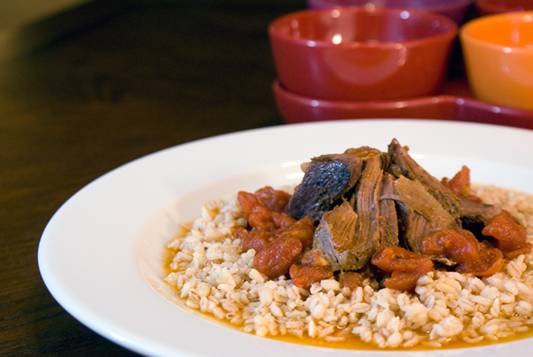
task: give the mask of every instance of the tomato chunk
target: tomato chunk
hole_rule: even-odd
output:
[[[502,211],[491,219],[483,229],[482,234],[486,236],[493,237],[496,241],[496,246],[508,257],[519,256],[517,255],[528,253],[531,249],[531,244],[527,242],[527,233],[525,228],[510,214],[506,211]]]
[[[255,205],[252,209],[248,217],[248,224],[252,227],[257,229],[270,231],[275,229],[275,225],[272,216],[272,212],[267,207],[260,205]]]
[[[468,261],[469,260],[474,260],[478,257],[479,249],[479,243],[475,237],[470,231],[459,229],[445,229],[431,234],[423,239],[421,249],[423,254],[430,255],[443,255],[452,260],[459,263]]]
[[[343,287],[349,287],[350,289],[354,289],[358,287],[363,285],[363,277],[360,273],[354,272],[342,272],[340,276],[340,282]]]
[[[461,272],[470,273],[479,277],[487,277],[492,275],[496,273],[502,269],[504,262],[503,256],[502,252],[498,249],[491,247],[487,242],[481,243],[482,247],[479,251],[478,257],[474,260],[470,260],[463,262],[458,266],[457,271]]]
[[[248,221],[249,231],[243,228],[237,229],[235,233],[236,237],[241,239],[241,250],[255,249],[256,253],[253,264],[255,268],[271,278],[280,276],[288,273],[291,265],[297,261],[304,248],[310,248],[313,242],[314,222],[306,216],[298,221],[283,211],[290,198],[289,194],[283,191],[276,190],[269,186],[265,186],[254,193],[240,191],[237,196],[237,201],[243,215]],[[318,269],[303,269],[309,270],[311,274],[318,275]],[[300,277],[302,273],[298,271],[301,282],[304,278]]]
[[[391,273],[394,271],[407,272],[422,270],[426,272],[433,270],[433,265],[430,259],[428,258],[400,247],[393,246],[391,247],[387,247],[377,252],[372,258],[371,262],[378,267],[386,272]]]
[[[248,217],[254,207],[259,203],[257,199],[254,194],[247,192],[243,191],[239,191],[237,195],[237,201],[241,211],[246,219],[248,219]]]
[[[321,266],[307,266],[303,265],[293,264],[290,268],[290,276],[296,286],[304,288],[309,288],[313,283],[321,281],[321,280],[330,278],[334,275],[329,267]]]
[[[429,258],[407,250],[400,247],[387,247],[377,252],[371,259],[371,263],[386,272],[391,274],[390,278],[385,280],[384,284],[387,288],[402,290],[413,290],[416,286],[418,278],[428,272],[433,270],[433,263]]]
[[[269,186],[266,186],[253,193],[242,191],[238,192],[237,201],[243,215],[247,219],[250,226],[257,229],[266,230],[285,229],[294,224],[295,220],[287,214],[282,212],[290,199],[290,195],[284,191],[276,190]]]
[[[413,272],[407,272],[393,271],[390,278],[389,278],[384,281],[384,286],[387,288],[408,291],[413,290],[416,286],[418,279],[424,274]]]
[[[308,217],[304,217],[293,224],[281,232],[278,236],[285,238],[295,238],[301,241],[305,249],[312,246],[314,230],[315,230],[313,221]]]
[[[480,243],[473,234],[469,231],[461,229],[446,229],[426,236],[422,242],[422,253],[429,255],[441,255],[452,260],[458,264],[457,271],[465,273],[471,273],[477,276],[483,277],[492,275],[500,270],[503,265],[503,256],[501,251],[491,246],[486,242]]]
[[[532,245],[531,243],[527,243],[522,246],[522,247],[511,251],[505,252],[505,257],[509,259],[513,259],[523,254],[527,254],[531,251],[532,247]]]
[[[273,211],[272,214],[272,220],[275,226],[279,229],[285,229],[289,227],[294,224],[297,221],[289,215],[285,213],[281,212],[283,213]]]
[[[474,193],[471,188],[470,174],[470,170],[467,166],[463,165],[460,171],[456,173],[452,179],[443,178],[441,182],[457,194],[477,202],[482,202]]]
[[[266,186],[256,191],[254,195],[257,199],[260,202],[271,210],[277,212],[282,212],[289,200],[290,196],[287,192],[273,189],[271,186]]]
[[[304,288],[310,287],[313,283],[318,282],[324,279],[331,278],[333,275],[329,262],[325,259],[321,250],[317,249],[306,251],[301,260],[301,264],[293,264],[290,269],[290,275],[295,285]]]
[[[250,231],[242,230],[246,231],[244,233],[240,232],[236,235],[241,239],[241,247],[244,252],[250,249],[255,249],[256,253],[265,248],[272,239],[272,235],[268,231],[258,230],[254,229]]]
[[[296,238],[289,237],[287,238],[279,237],[274,240],[256,254],[254,260],[253,265],[257,270],[271,278],[275,278],[285,274],[289,271],[290,266],[296,262],[303,249],[301,241]]]

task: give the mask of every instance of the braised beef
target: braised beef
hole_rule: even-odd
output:
[[[307,215],[317,221],[319,221],[324,213],[332,209],[342,199],[344,194],[351,190],[355,185],[360,177],[363,164],[363,160],[355,155],[349,154],[335,154],[333,155],[326,155],[315,158],[308,164],[304,167],[305,171],[304,177],[300,185],[297,186],[293,195],[288,204],[288,211],[294,218],[301,218]]]
[[[425,186],[418,181],[409,179],[404,176],[401,176],[394,181],[394,196],[399,205],[404,239],[409,248],[416,252],[421,252],[421,247],[422,239],[431,232],[451,228],[459,227],[457,222],[427,190]]]
[[[313,248],[321,250],[331,266],[333,271],[344,270],[351,270],[357,268],[356,261],[356,257],[353,251],[355,244],[355,238],[358,216],[348,202],[344,201],[343,203],[332,210],[324,214],[319,224],[314,233]]]
[[[431,230],[429,222],[422,216],[400,202],[398,202],[399,212],[399,220],[403,245],[418,253],[421,248],[420,244],[421,238],[427,235]]]
[[[449,188],[422,168],[408,153],[408,148],[401,146],[397,139],[393,139],[389,146],[388,151],[392,159],[392,163],[400,168],[403,175],[411,179],[416,180],[423,184],[427,190],[457,221],[459,224],[460,210],[459,200],[456,194]]]
[[[383,153],[374,148],[363,146],[363,147],[347,149],[344,153],[323,155],[313,158],[311,162],[302,164],[302,169],[305,173],[301,184],[296,187],[295,192],[288,205],[288,210],[291,215],[297,218],[308,216],[318,222],[324,213],[341,203],[343,196],[351,194],[360,177],[364,162],[369,159],[375,157],[382,157]]]
[[[465,166],[450,180],[445,178],[440,181],[428,173],[409,155],[407,147],[402,147],[395,138],[385,153],[370,147],[351,148],[340,154],[321,155],[301,165],[305,176],[292,197],[285,193],[266,187],[253,193],[239,192],[238,201],[249,230],[242,228],[235,230],[243,249],[255,249],[254,267],[272,279],[288,273],[297,286],[305,288],[340,271],[338,276],[344,286],[354,288],[362,284],[364,271],[391,289],[412,290],[421,276],[434,269],[434,262],[443,263],[457,271],[470,273],[482,277],[492,275],[502,268],[504,255],[508,258],[529,252],[532,248],[526,237],[525,228],[505,211],[481,201],[470,187],[470,170]]]
[[[358,184],[356,193],[355,208],[358,215],[355,242],[352,252],[356,256],[352,265],[355,270],[364,266],[381,245],[380,236],[380,214],[379,210],[383,175],[382,162],[380,156],[374,156],[365,161],[365,165]]]
[[[379,205],[379,218],[380,234],[381,246],[395,246],[399,244],[399,238],[398,219],[395,202],[392,197],[394,190],[393,178],[390,174],[386,173],[383,175],[382,190]]]

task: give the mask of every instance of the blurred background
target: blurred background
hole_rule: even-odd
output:
[[[78,322],[56,303],[43,284],[37,267],[37,248],[42,231],[53,214],[69,197],[97,177],[131,160],[158,150],[201,138],[231,132],[286,123],[276,108],[272,87],[276,74],[267,30],[269,23],[281,15],[307,8],[306,0],[0,0],[0,245],[0,356],[71,355],[131,355],[127,351],[101,337]],[[447,101],[430,100],[430,104],[446,104],[437,110],[435,117],[501,122],[518,118],[515,126],[533,127],[533,111],[528,113],[483,104],[462,96],[469,86],[460,70],[460,98],[446,95]],[[414,116],[405,103],[391,103],[390,107],[408,117]],[[344,112],[345,117],[365,117],[368,112]],[[463,108],[470,104],[478,117]],[[459,61],[449,66],[462,68]],[[455,50],[460,47],[456,39]]]
[[[48,220],[65,200],[89,182],[108,171],[133,159],[161,149],[196,139],[228,132],[283,123],[274,105],[271,88],[275,75],[266,30],[268,23],[281,14],[305,7],[305,1],[279,0],[90,1],[72,0],[2,0],[0,4],[0,189],[0,263],[0,356],[71,355],[117,355],[128,354],[125,350],[102,338],[75,320],[56,303],[43,284],[37,267],[37,249],[40,236]]]
[[[0,3],[0,31],[5,31],[11,28],[24,25],[41,18],[73,7],[79,5],[88,1],[89,0],[49,0],[45,1],[37,0],[25,0],[23,1],[4,1]]]

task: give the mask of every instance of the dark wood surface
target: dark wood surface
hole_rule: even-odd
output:
[[[94,333],[71,317],[54,301],[41,280],[37,265],[37,248],[41,232],[53,213],[65,200],[90,181],[115,167],[147,153],[202,137],[251,128],[281,124],[271,93],[271,84],[275,75],[266,32],[267,24],[280,14],[304,7],[304,1],[275,0],[207,1],[129,2],[110,14],[105,2],[99,2],[103,14],[98,20],[71,30],[69,34],[49,36],[36,42],[37,49],[22,45],[24,52],[0,64],[0,355],[126,355],[130,353]],[[79,13],[62,15],[59,20],[71,25],[76,23]]]

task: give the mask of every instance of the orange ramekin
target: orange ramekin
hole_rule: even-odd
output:
[[[469,81],[476,96],[482,100],[496,104],[529,109],[533,109],[533,11],[510,13],[485,17],[467,23],[461,30],[460,35],[463,48]]]

